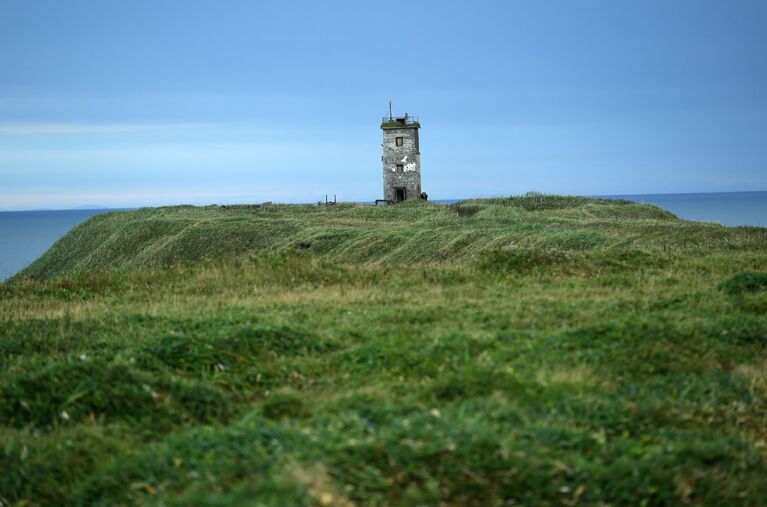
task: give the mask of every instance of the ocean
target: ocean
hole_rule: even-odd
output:
[[[8,278],[29,264],[40,256],[68,231],[83,221],[95,215],[104,213],[112,210],[104,209],[92,210],[22,211],[0,212],[0,280]]]
[[[718,223],[727,226],[754,226],[767,227],[767,191],[747,192],[688,193],[674,194],[660,194],[605,196],[600,197],[628,199],[637,202],[654,204],[673,213],[683,219]]]
[[[77,224],[95,215],[111,211],[106,209],[94,210],[37,211],[0,212],[0,280],[6,279],[25,267],[45,252],[58,239]],[[728,226],[754,226],[767,227],[767,191],[749,192],[662,194],[598,196],[654,204],[665,209],[684,219],[713,222]],[[451,204],[460,200],[437,200],[436,203]]]

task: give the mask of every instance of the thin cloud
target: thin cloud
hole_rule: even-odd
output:
[[[81,134],[128,133],[149,131],[183,129],[206,127],[211,124],[199,123],[153,123],[149,124],[113,123],[52,123],[48,122],[36,123],[19,122],[21,123],[0,123],[0,135],[58,135]]]

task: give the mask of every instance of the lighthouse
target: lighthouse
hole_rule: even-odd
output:
[[[397,203],[412,199],[421,199],[421,171],[419,137],[420,124],[417,117],[407,115],[394,117],[390,114],[382,119],[381,128],[383,132],[383,172],[384,200],[391,203]]]

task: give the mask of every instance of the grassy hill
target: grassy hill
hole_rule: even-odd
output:
[[[453,207],[416,203],[380,208],[360,206],[175,207],[108,213],[79,225],[26,270],[0,287],[0,505],[669,505],[763,505],[767,489],[767,229],[685,222],[655,207],[621,201],[530,195],[516,198],[467,201]]]
[[[761,233],[747,229],[729,230],[715,225],[681,221],[657,207],[622,201],[531,195],[520,198],[468,201],[455,206],[440,206],[418,202],[383,208],[349,205],[323,207],[309,206],[270,206],[255,209],[245,206],[195,208],[187,206],[109,213],[95,217],[77,227],[21,274],[28,277],[42,279],[83,270],[152,268],[177,262],[229,258],[246,258],[254,253],[304,247],[314,255],[340,262],[375,265],[442,264],[464,262],[492,250],[519,250],[565,254],[593,251],[658,253],[681,248],[716,246],[724,240],[747,243],[762,239]]]

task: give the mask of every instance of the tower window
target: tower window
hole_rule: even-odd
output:
[[[396,167],[398,173],[402,173],[404,170],[404,165],[402,164],[397,164]]]
[[[403,137],[397,137],[396,136],[395,141],[396,146],[403,146],[404,141]]]

